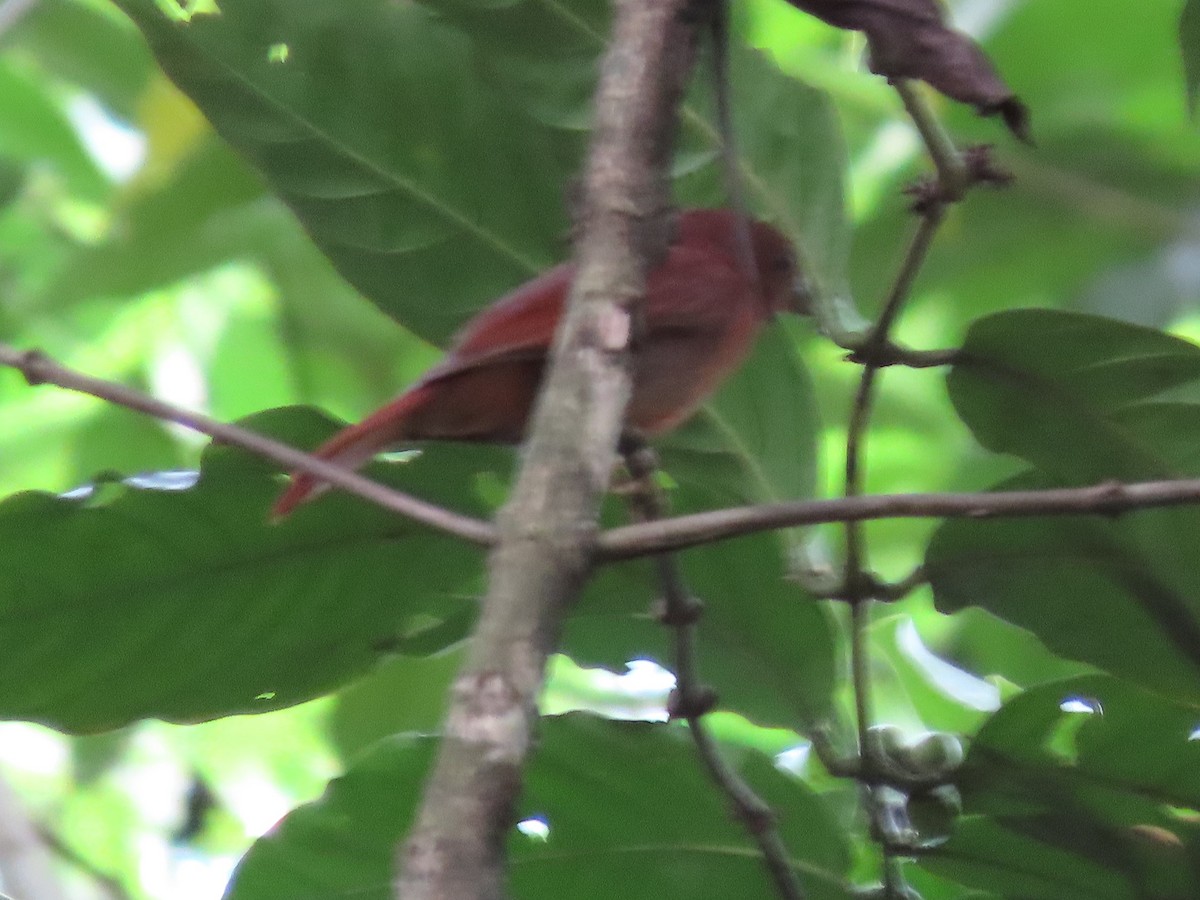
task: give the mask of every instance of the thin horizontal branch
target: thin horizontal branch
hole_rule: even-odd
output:
[[[1139,509],[1200,503],[1200,478],[1123,484],[1112,481],[1088,487],[983,493],[869,495],[855,498],[791,502],[731,508],[614,528],[602,533],[597,541],[597,561],[608,562],[640,557],[780,528],[823,523],[901,518],[987,518],[1082,514],[1112,515]],[[489,523],[431,504],[263,436],[168,404],[126,387],[77,373],[34,351],[20,351],[0,343],[0,365],[20,370],[31,384],[47,383],[94,396],[166,421],[174,422],[293,469],[309,472],[335,486],[433,528],[486,547],[494,542],[494,529]]]
[[[489,523],[454,512],[387,487],[342,467],[238,426],[220,422],[198,413],[182,409],[122,385],[85,375],[65,367],[37,350],[19,350],[0,343],[0,365],[20,370],[31,385],[46,383],[94,396],[164,421],[169,421],[210,436],[216,441],[243,449],[293,470],[307,472],[336,487],[364,498],[377,505],[435,529],[480,545],[491,545],[496,531]]]
[[[781,528],[824,523],[907,518],[987,518],[1090,514],[1110,516],[1133,510],[1200,503],[1200,478],[1132,483],[1108,482],[1086,487],[1003,492],[871,495],[827,500],[803,501],[736,507],[614,528],[602,533],[598,542],[599,560],[609,562],[650,555]]]

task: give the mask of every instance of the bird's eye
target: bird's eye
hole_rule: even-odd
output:
[[[772,272],[781,273],[788,271],[792,268],[792,259],[788,256],[776,256],[770,262],[769,267]]]

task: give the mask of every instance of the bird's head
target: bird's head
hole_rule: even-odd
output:
[[[810,296],[804,274],[798,266],[794,249],[791,243],[782,233],[772,226],[758,221],[752,221],[750,225],[753,250],[761,288],[769,313],[788,312],[804,315],[811,311]]]

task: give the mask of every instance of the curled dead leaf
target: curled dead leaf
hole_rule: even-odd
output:
[[[792,5],[836,27],[864,32],[870,46],[870,70],[892,79],[919,79],[951,98],[974,106],[981,115],[1000,115],[1009,129],[1023,141],[1030,142],[1028,109],[1002,80],[985,54],[969,37],[946,24],[944,10],[937,0],[786,0]]]

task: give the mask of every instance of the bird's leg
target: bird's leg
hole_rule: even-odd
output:
[[[655,478],[658,467],[658,456],[642,434],[632,429],[627,429],[621,436],[617,448],[623,462],[623,471],[614,481],[613,492],[623,497],[642,520],[657,518],[665,512],[665,502]]]

